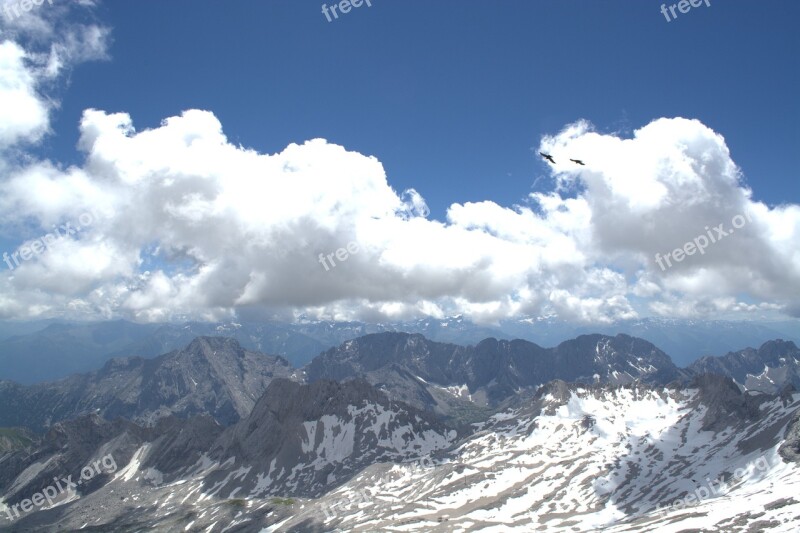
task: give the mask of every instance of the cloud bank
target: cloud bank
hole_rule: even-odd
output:
[[[555,316],[572,321],[607,322],[650,314],[680,317],[776,311],[800,317],[800,205],[767,206],[754,201],[721,135],[696,120],[660,117],[636,131],[631,139],[595,132],[589,122],[580,121],[541,141],[539,149],[555,156],[551,171],[557,185],[550,193],[534,193],[522,205],[505,207],[490,201],[450,205],[445,221],[429,220],[423,190],[394,191],[379,160],[317,138],[270,155],[230,143],[213,112],[194,109],[164,120],[158,128],[138,131],[130,115],[86,109],[79,127],[84,163],[71,168],[31,156],[34,146],[50,133],[49,118],[57,105],[45,95],[55,79],[77,62],[106,57],[108,34],[102,27],[88,24],[64,33],[43,52],[30,47],[53,31],[45,19],[26,42],[18,32],[0,34],[0,227],[5,235],[17,235],[22,246],[85,213],[93,213],[93,223],[72,236],[56,240],[41,254],[0,271],[0,317],[127,318],[142,321],[199,319],[218,320],[249,314],[376,320],[464,314],[481,323],[517,316]],[[664,270],[655,261],[723,222],[727,228],[735,215],[748,216],[748,225]],[[319,254],[332,254],[354,241],[361,250],[330,270],[319,264]]]

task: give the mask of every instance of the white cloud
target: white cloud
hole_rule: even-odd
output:
[[[36,94],[36,81],[34,76],[25,65],[26,54],[22,47],[11,41],[0,42],[0,151],[22,141],[32,142],[39,140],[48,128],[48,105]]]
[[[48,164],[30,165],[3,184],[3,210],[39,220],[41,227],[92,210],[99,219],[78,239],[60,241],[46,254],[18,268],[6,283],[5,315],[20,315],[21,301],[33,302],[27,313],[62,313],[66,307],[98,315],[120,315],[145,320],[230,316],[238,309],[301,310],[314,316],[345,319],[370,317],[405,318],[421,314],[441,315],[462,312],[478,320],[490,321],[521,314],[556,314],[575,321],[606,321],[637,316],[629,297],[646,297],[654,313],[683,315],[773,308],[797,296],[797,267],[778,274],[773,267],[781,261],[790,266],[797,242],[797,206],[769,209],[751,201],[720,137],[698,122],[679,119],[654,121],[630,140],[594,134],[582,123],[543,141],[543,147],[556,155],[558,176],[564,187],[577,182],[584,186],[576,197],[534,194],[536,208],[505,208],[490,202],[453,204],[446,223],[407,214],[412,206],[422,209],[425,200],[415,191],[400,195],[391,189],[379,161],[318,139],[290,146],[276,155],[261,154],[228,143],[218,120],[209,112],[193,111],[165,120],[159,128],[136,132],[129,116],[90,110],[83,115],[80,147],[88,153],[85,168],[60,172]],[[746,211],[754,219],[748,229],[661,273],[652,256],[680,246],[713,222]],[[326,271],[318,261],[318,254],[333,254],[350,242],[359,243],[360,251]],[[588,165],[577,169],[558,163],[561,155],[579,152]],[[641,192],[629,184],[633,172],[618,159],[643,167]],[[762,303],[742,303],[731,298],[744,292]],[[762,257],[741,249],[760,250]]]
[[[96,3],[88,0],[77,2],[45,2],[40,5],[29,4],[27,12],[17,0],[0,0],[0,153],[20,143],[34,143],[49,131],[49,115],[58,104],[52,94],[45,95],[60,78],[78,63],[106,58],[110,35],[109,29],[94,22],[74,22],[73,13],[81,12],[82,18],[91,17],[91,9]]]
[[[558,135],[544,140],[542,148],[557,157],[555,169],[563,186],[579,182],[584,188],[579,197],[592,213],[591,245],[585,249],[595,261],[614,264],[636,278],[637,291],[655,295],[662,291],[675,297],[674,302],[664,298],[651,302],[650,309],[661,314],[689,316],[735,309],[744,310],[777,304],[787,305],[800,300],[800,206],[787,205],[770,208],[751,199],[751,191],[746,187],[722,137],[696,120],[660,119],[637,131],[631,140],[593,133],[585,122],[571,126]],[[709,245],[703,254],[695,253],[663,270],[654,264],[655,254],[665,255],[702,235],[719,237],[714,228],[720,224],[728,235]],[[745,295],[757,303],[739,305],[721,304],[720,297]],[[578,168],[568,163],[568,154],[579,154],[588,166]]]
[[[531,195],[531,207],[504,207],[490,201],[450,205],[445,222],[430,219],[422,187],[399,193],[392,189],[380,161],[319,139],[290,145],[277,154],[264,154],[229,143],[215,114],[194,109],[166,119],[158,128],[137,131],[129,115],[87,109],[81,122],[79,148],[87,155],[83,167],[63,168],[49,161],[6,162],[6,176],[0,184],[0,224],[6,232],[17,232],[27,242],[91,211],[96,219],[79,233],[53,242],[48,249],[0,276],[0,316],[123,317],[149,321],[225,318],[239,313],[296,315],[302,313],[322,318],[374,320],[464,314],[484,323],[519,315],[558,315],[567,320],[600,322],[635,317],[639,312],[684,316],[763,312],[778,309],[797,314],[800,291],[800,206],[771,207],[753,201],[722,137],[696,120],[656,119],[627,139],[593,132],[589,124],[581,121],[542,141],[540,149],[555,156],[556,191]],[[96,25],[73,31],[38,56],[7,40],[0,45],[0,117],[6,116],[0,140],[6,147],[39,140],[47,132],[52,105],[41,90],[52,76],[73,62],[104,57],[108,32]],[[662,272],[654,261],[655,253],[665,254],[740,213],[751,219],[742,229]],[[354,241],[360,250],[343,261],[335,253]],[[337,266],[325,270],[318,255],[331,255]],[[39,36],[47,34],[47,24],[32,24]],[[569,161],[570,157],[585,161],[585,167]]]

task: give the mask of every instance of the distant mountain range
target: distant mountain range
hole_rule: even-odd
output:
[[[601,326],[579,326],[555,320],[506,320],[493,327],[478,326],[461,316],[443,319],[425,319],[389,324],[369,324],[358,322],[331,322],[302,319],[292,324],[270,321],[255,323],[230,323],[140,324],[123,321],[88,323],[58,323],[43,321],[26,323],[0,322],[0,378],[28,384],[59,379],[75,373],[87,372],[102,366],[109,358],[132,356],[151,358],[186,346],[197,336],[224,336],[234,338],[246,349],[283,356],[296,368],[305,365],[322,352],[349,340],[373,333],[390,332],[418,333],[433,341],[469,346],[491,337],[502,340],[523,339],[549,348],[579,336],[596,333],[613,336],[620,333],[648,340],[672,357],[676,364],[684,366],[702,356],[723,354],[747,347],[757,347],[769,340],[780,338],[800,344],[800,321],[774,322],[770,323],[649,319],[619,322]]]
[[[614,337],[588,335],[564,342],[554,348],[543,348],[527,341],[487,339],[468,347],[431,341],[418,334],[382,333],[351,340],[316,357],[305,369],[307,380],[332,379],[338,380],[362,377],[394,398],[445,416],[452,416],[469,408],[495,408],[514,397],[555,379],[573,382],[623,384],[638,380],[648,383],[662,384],[689,377],[689,372],[678,369],[667,355],[648,342],[624,335]]]
[[[800,391],[800,349],[792,342],[777,340],[765,343],[758,349],[749,348],[718,357],[704,357],[691,364],[688,368],[695,373],[713,373],[731,377],[739,384],[748,390],[774,394],[779,392],[789,383]]]
[[[486,339],[471,347],[432,341],[419,334],[385,332],[352,339],[319,355],[305,367],[294,370],[285,359],[244,349],[235,339],[220,337],[198,337],[186,347],[149,360],[139,357],[111,359],[99,371],[75,375],[54,382],[26,385],[0,380],[0,427],[20,428],[42,431],[58,422],[92,414],[111,420],[118,417],[149,426],[168,415],[183,418],[204,414],[225,427],[247,417],[272,380],[285,377],[298,383],[363,379],[394,401],[401,401],[416,409],[433,413],[455,430],[526,400],[541,386],[556,379],[573,383],[623,385],[634,381],[662,386],[673,382],[686,383],[696,375],[710,372],[733,378],[740,388],[778,394],[788,385],[797,385],[797,369],[800,353],[794,342],[770,341],[757,350],[746,350],[716,358],[705,358],[686,369],[678,368],[664,352],[645,340],[627,336],[584,335],[548,349],[523,340]]]
[[[89,414],[97,414],[108,419],[119,417],[147,424],[172,414],[183,418],[204,413],[224,425],[229,425],[248,415],[273,378],[290,376],[293,372],[288,362],[282,358],[244,350],[234,339],[203,337],[191,342],[186,348],[151,359],[137,357],[112,359],[96,372],[72,376],[55,382],[26,386],[7,381],[0,381],[0,427],[25,427],[40,431],[56,422]]]
[[[544,346],[554,346],[565,340],[586,334],[597,333],[614,336],[619,333],[649,340],[669,355],[678,366],[686,366],[700,357],[720,355],[747,347],[756,347],[770,340],[781,338],[800,344],[800,320],[770,321],[772,322],[679,319],[663,318],[646,318],[620,321],[599,325],[578,326],[555,319],[502,321],[501,329],[513,338],[522,338]]]

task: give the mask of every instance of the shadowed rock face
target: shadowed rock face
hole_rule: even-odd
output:
[[[800,410],[794,414],[794,415],[786,430],[785,437],[785,441],[779,449],[779,453],[786,461],[800,463]]]
[[[207,480],[207,486],[215,486],[221,495],[233,493],[259,495],[269,494],[318,495],[339,484],[367,465],[377,462],[406,460],[449,447],[457,437],[457,432],[447,427],[431,415],[400,402],[390,400],[366,381],[358,379],[341,383],[323,380],[305,386],[283,378],[273,382],[254,408],[250,416],[225,431],[212,448],[210,458],[224,465],[231,458],[233,462],[210,475]],[[232,481],[229,474],[245,467],[250,471]]]
[[[36,444],[36,436],[29,430],[25,428],[0,428],[0,455],[16,451],[25,449]]]
[[[714,373],[731,377],[746,389],[773,394],[779,393],[788,383],[800,389],[800,349],[792,342],[779,340],[765,342],[759,349],[748,348],[719,357],[704,357],[696,361],[689,366],[690,370],[697,374],[708,373]]]
[[[121,417],[149,424],[169,415],[185,417],[206,413],[224,425],[231,425],[247,414],[273,378],[290,376],[292,371],[287,361],[281,358],[244,350],[235,340],[211,337],[202,337],[195,340],[184,349],[166,354],[154,359],[130,358],[110,360],[100,371],[70,377],[58,382],[26,386],[0,381],[0,426],[24,426],[40,431],[59,421],[91,413],[110,419]]]
[[[690,388],[699,388],[699,402],[706,406],[707,412],[703,419],[702,429],[715,431],[729,426],[734,423],[757,419],[759,412],[758,407],[763,398],[743,393],[730,378],[714,374],[704,374],[694,378],[690,384]]]
[[[320,381],[310,385],[302,385],[280,377],[272,383],[248,417],[226,429],[207,415],[183,420],[172,416],[160,419],[154,426],[143,426],[121,419],[108,421],[94,414],[55,424],[34,448],[0,456],[0,493],[11,506],[53,484],[53,477],[62,478],[105,456],[111,456],[120,470],[130,464],[134,464],[138,480],[146,485],[162,485],[189,478],[201,480],[205,491],[223,497],[246,497],[250,495],[320,495],[351,478],[353,474],[376,462],[396,462],[410,460],[451,446],[458,436],[456,431],[446,427],[430,414],[391,400],[362,379],[344,383]],[[77,490],[83,496],[91,494],[119,473],[115,470],[97,476]]]
[[[195,464],[224,429],[209,416],[199,416],[184,420],[173,417],[162,418],[154,427],[144,427],[120,418],[111,422],[93,414],[56,424],[41,438],[36,447],[0,457],[0,493],[8,504],[12,505],[54,484],[54,477],[60,480],[70,475],[77,481],[83,468],[105,458],[100,472],[76,488],[80,495],[90,494],[107,483],[119,470],[130,462],[142,446],[147,445],[150,453],[140,458],[142,468],[156,468],[168,475],[183,471]]]
[[[496,406],[518,394],[523,389],[532,388],[557,378],[572,382],[624,384],[637,380],[662,384],[690,375],[674,366],[668,355],[646,341],[623,335],[612,337],[600,335],[585,335],[548,349],[523,340],[506,341],[490,338],[468,347],[430,341],[419,335],[399,333],[380,333],[349,341],[320,355],[305,368],[308,380],[330,379],[341,380],[361,376],[388,393],[394,398],[408,401],[416,407],[449,416],[457,406],[453,403],[469,393],[473,402],[491,407]],[[467,387],[458,394],[443,399],[442,389]]]

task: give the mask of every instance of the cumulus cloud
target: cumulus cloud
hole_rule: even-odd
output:
[[[681,316],[782,308],[798,298],[797,242],[800,213],[797,206],[767,207],[752,201],[721,137],[697,121],[661,118],[640,129],[631,140],[595,133],[582,122],[542,141],[542,149],[555,154],[559,191],[531,196],[535,206],[507,208],[488,202],[451,205],[445,221],[428,220],[423,197],[416,191],[395,192],[378,160],[316,138],[271,155],[230,144],[214,114],[195,109],[165,120],[158,128],[137,132],[128,114],[87,110],[81,123],[80,147],[87,154],[83,167],[61,171],[46,162],[25,166],[2,184],[2,210],[36,221],[41,228],[93,212],[97,220],[77,236],[56,242],[45,254],[16,268],[6,280],[0,308],[6,316],[68,313],[153,320],[188,318],[222,319],[243,310],[304,313],[332,319],[389,318],[463,313],[481,322],[513,316],[549,314],[576,321],[607,321],[638,316],[631,298],[641,298],[652,313]],[[663,272],[652,258],[683,245],[710,226],[744,212],[752,221],[745,228]],[[331,255],[353,241],[361,250],[327,270],[319,263],[319,254]],[[580,154],[587,166],[578,168],[566,163],[568,154]],[[736,300],[746,293],[753,302]]]
[[[36,141],[45,133],[48,127],[48,105],[37,96],[35,85],[35,78],[24,65],[25,51],[13,41],[0,42],[0,95],[2,99],[0,106],[0,149],[7,148],[23,140]]]
[[[583,248],[592,261],[610,264],[623,271],[641,292],[651,298],[649,309],[661,315],[696,316],[724,312],[784,308],[788,313],[800,298],[800,206],[793,204],[770,207],[754,200],[722,137],[696,120],[661,118],[636,131],[633,138],[625,139],[593,132],[588,123],[582,122],[567,127],[560,134],[543,140],[541,148],[557,155],[554,169],[561,189],[580,188],[578,199],[591,214],[591,222],[587,229],[590,237]],[[689,247],[693,255],[657,264],[656,255],[664,256],[702,237],[710,242],[701,254]],[[577,154],[588,163],[577,171],[565,154]],[[552,203],[553,196],[535,195]],[[749,303],[735,299],[742,295],[748,296]]]
[[[0,152],[8,152],[9,148],[21,143],[34,144],[48,133],[50,113],[59,105],[53,94],[56,83],[76,65],[82,62],[107,58],[110,33],[108,28],[90,19],[94,2],[88,0],[64,3],[43,2],[39,5],[27,3],[28,11],[16,0],[0,0]],[[80,13],[82,21],[77,23],[74,15]]]
[[[800,206],[769,206],[754,201],[722,137],[696,120],[658,118],[626,138],[596,132],[583,120],[543,139],[539,148],[554,155],[555,190],[532,194],[527,205],[507,207],[489,201],[451,205],[443,221],[430,219],[422,188],[394,191],[379,160],[317,138],[288,146],[279,153],[266,154],[231,143],[213,112],[192,109],[165,119],[159,127],[138,131],[130,115],[89,109],[81,119],[79,149],[86,155],[82,165],[63,169],[57,162],[2,156],[6,171],[0,183],[0,229],[18,235],[20,245],[29,252],[39,238],[68,224],[79,230],[49,241],[47,248],[26,258],[8,249],[0,285],[0,317],[128,318],[144,321],[228,318],[244,314],[375,320],[464,314],[481,323],[517,316],[557,316],[572,321],[605,322],[643,315],[694,316],[771,311],[797,314],[800,294]],[[37,142],[47,133],[54,100],[44,97],[50,81],[72,63],[105,57],[107,30],[93,24],[62,33],[59,42],[42,48],[50,27],[45,12],[26,23],[30,41],[7,39],[0,44],[0,119],[0,149]],[[747,218],[746,224],[704,250],[662,269],[655,261],[721,223],[728,229],[737,214]],[[355,242],[359,250],[342,260],[335,254]],[[320,255],[336,265],[323,267]]]

